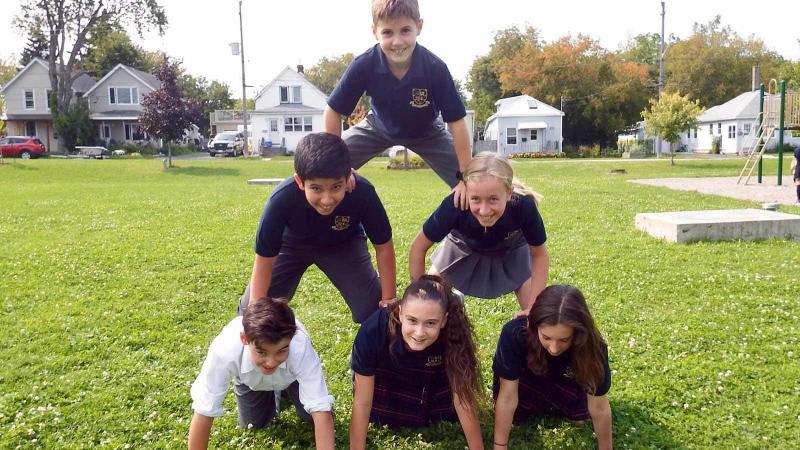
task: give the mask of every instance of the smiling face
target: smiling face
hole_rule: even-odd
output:
[[[437,301],[423,300],[416,297],[408,297],[400,307],[399,313],[399,317],[401,324],[401,333],[406,347],[413,351],[420,351],[425,349],[435,343],[446,323],[447,319],[447,314]]]
[[[505,185],[497,178],[493,176],[485,176],[478,178],[470,178],[466,184],[470,211],[482,226],[487,227],[493,226],[503,214],[506,208],[507,203],[511,199],[512,191],[507,189]]]
[[[295,175],[295,181],[300,189],[304,192],[307,201],[313,207],[315,211],[322,215],[330,215],[344,198],[346,181],[345,177],[339,178],[314,178],[303,181],[299,176]]]
[[[253,362],[259,369],[263,373],[268,375],[275,373],[279,365],[288,359],[289,355],[289,345],[291,341],[291,337],[286,337],[275,343],[261,342],[257,345],[253,342],[248,343],[245,335],[242,331],[240,335],[242,342],[247,346],[250,353],[250,357]]]
[[[572,344],[574,332],[573,327],[563,324],[557,324],[555,325],[541,325],[538,329],[538,337],[541,344],[548,352],[551,356],[557,356],[568,350]]]
[[[373,26],[373,32],[391,68],[400,69],[409,68],[411,61],[411,56],[415,47],[417,38],[422,28],[422,19],[415,21],[407,17],[399,17],[395,18],[383,19],[377,21]]]

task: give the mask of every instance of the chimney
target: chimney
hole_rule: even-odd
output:
[[[760,89],[760,70],[758,66],[752,66],[752,91],[755,91]]]
[[[298,64],[297,67],[297,72],[301,74],[304,74],[304,66],[302,64]]]

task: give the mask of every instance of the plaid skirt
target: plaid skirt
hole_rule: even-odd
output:
[[[454,287],[467,295],[480,298],[496,298],[516,290],[531,277],[531,257],[529,247],[521,233],[502,247],[488,251],[473,250],[463,239],[450,233],[435,250],[431,256],[431,264]]]
[[[380,425],[386,425],[391,428],[404,427],[424,427],[440,421],[457,421],[458,417],[454,407],[452,394],[444,368],[434,369],[376,369],[374,379],[375,381],[370,421]]]
[[[588,408],[588,399],[585,390],[574,380],[563,377],[536,376],[529,370],[525,370],[519,380],[518,405],[514,415],[514,424],[521,424],[535,417],[540,417],[544,416],[558,418],[562,418],[572,421],[584,421],[590,419]],[[494,399],[498,397],[499,381],[495,378],[494,387]]]

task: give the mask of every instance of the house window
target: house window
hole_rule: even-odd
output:
[[[110,129],[111,129],[110,125],[108,124],[102,124],[101,127],[101,138],[106,139],[110,139],[111,135]]]
[[[50,111],[50,98],[52,90],[50,89],[46,89],[45,94],[45,105],[47,110]]]
[[[507,128],[506,131],[506,140],[507,145],[516,145],[517,143],[517,132],[516,128]]]
[[[695,129],[692,131],[694,131],[693,135],[694,139],[698,139],[697,138],[698,129],[697,128],[693,128]]]
[[[146,140],[146,134],[143,130],[141,126],[138,124],[125,123],[125,136],[126,140]]]
[[[301,86],[280,86],[280,103],[302,103],[302,91]]]
[[[284,127],[285,131],[290,132],[294,131],[299,132],[304,131],[309,132],[313,131],[312,122],[312,116],[304,116],[302,117],[288,117],[284,118]]]
[[[35,109],[34,90],[30,89],[25,89],[24,92],[24,105],[25,109]]]
[[[538,138],[538,130],[534,129],[530,130],[530,140],[533,141],[537,140]]]
[[[36,122],[34,121],[26,121],[25,124],[25,130],[26,136],[36,136],[37,134],[36,126]]]
[[[277,132],[278,130],[278,120],[276,119],[270,119],[270,132]]]
[[[109,104],[128,105],[139,104],[138,88],[134,87],[109,87]]]
[[[747,123],[743,125],[743,132],[745,135],[749,135],[751,130],[751,124]]]
[[[721,135],[721,123],[718,123],[717,126],[717,135]]]
[[[709,124],[709,135],[713,136],[713,124]]]
[[[735,138],[736,136],[736,126],[734,125],[732,125],[728,127],[728,138]]]

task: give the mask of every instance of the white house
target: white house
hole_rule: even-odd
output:
[[[563,140],[562,134],[563,112],[528,95],[519,96],[501,99],[495,102],[496,112],[487,119],[484,134],[484,140],[498,141],[496,151],[501,154],[506,154],[526,152],[561,152]]]
[[[754,142],[757,137],[758,127],[757,119],[759,114],[760,90],[755,90],[743,93],[725,103],[710,108],[697,118],[700,123],[697,129],[681,133],[681,144],[686,146],[689,151],[708,152],[711,148],[714,139],[719,139],[721,153],[735,154],[741,152],[749,152],[752,148]],[[784,143],[790,144],[794,146],[800,145],[800,138],[793,138],[790,131],[784,131]],[[776,148],[778,139],[777,131],[769,143],[767,148]]]
[[[257,146],[262,140],[272,145],[285,147],[290,152],[295,150],[298,141],[304,136],[310,133],[324,131],[322,115],[327,102],[327,96],[303,76],[302,66],[298,66],[298,72],[287,66],[255,96],[255,110],[249,112],[250,118],[252,142]]]

